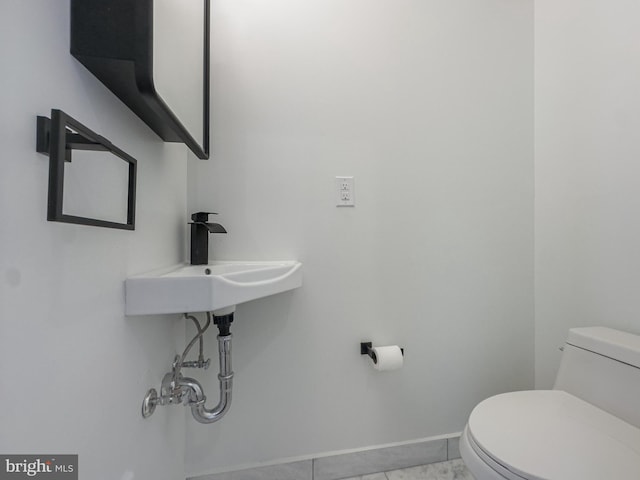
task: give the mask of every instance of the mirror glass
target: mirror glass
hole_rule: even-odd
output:
[[[205,7],[205,0],[153,0],[153,80],[157,93],[200,146],[204,144],[204,124],[203,105],[205,101],[204,94],[205,89],[204,82]]]
[[[73,150],[71,162],[65,162],[64,173],[63,206],[63,215],[70,215],[126,224],[127,222],[129,163],[107,151],[93,151]]]

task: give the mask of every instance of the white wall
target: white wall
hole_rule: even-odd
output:
[[[79,453],[80,478],[112,480],[184,479],[184,411],[159,408],[150,421],[140,418],[141,401],[148,387],[157,386],[184,336],[184,321],[168,317],[124,318],[123,282],[127,275],[174,263],[183,258],[186,199],[186,154],[184,146],[165,144],[69,54],[69,1],[4,0],[0,6],[0,137],[2,146],[0,182],[0,453]],[[59,107],[139,160],[137,226],[134,232],[46,222],[48,158],[35,152],[36,115],[49,115],[50,109]]]
[[[640,147],[638,140],[640,128],[640,58],[638,47],[640,40],[640,3],[626,0],[536,0],[536,41],[535,45],[536,85],[536,172],[536,238],[536,385],[543,389],[552,385],[560,357],[559,347],[563,342],[570,327],[588,325],[605,325],[640,334],[640,295],[640,269],[638,213],[640,209],[640,191],[638,187]]]
[[[218,259],[300,259],[304,264],[304,286],[295,292],[239,305],[233,327],[235,384],[233,406],[225,419],[211,426],[187,422],[187,472],[193,475],[279,459],[414,439],[460,431],[473,405],[490,394],[533,386],[533,3],[528,0],[405,0],[213,1],[213,158],[208,162],[190,162],[190,179],[198,191],[189,208],[218,211],[230,234],[213,238],[212,255]],[[358,352],[360,340],[406,347],[406,367],[394,373],[378,374]],[[335,208],[335,175],[355,175],[357,207]],[[218,392],[214,372],[208,372],[206,386],[212,404]]]

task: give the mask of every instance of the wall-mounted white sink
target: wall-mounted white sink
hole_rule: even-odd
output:
[[[301,263],[296,261],[249,262],[218,261],[203,265],[195,265],[183,264],[128,278],[125,282],[126,308],[126,315],[141,315],[214,311],[252,300],[294,289],[302,286],[302,276]]]

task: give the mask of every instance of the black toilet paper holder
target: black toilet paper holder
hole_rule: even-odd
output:
[[[360,351],[361,355],[368,355],[373,360],[374,364],[377,364],[377,357],[375,352],[373,351],[372,346],[372,342],[361,342],[360,345]],[[400,348],[401,352],[404,357],[404,348]]]

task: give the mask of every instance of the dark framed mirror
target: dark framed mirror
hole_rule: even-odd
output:
[[[165,141],[184,143],[201,159],[209,159],[209,138],[210,8],[210,0],[71,0],[71,54],[79,61]]]

